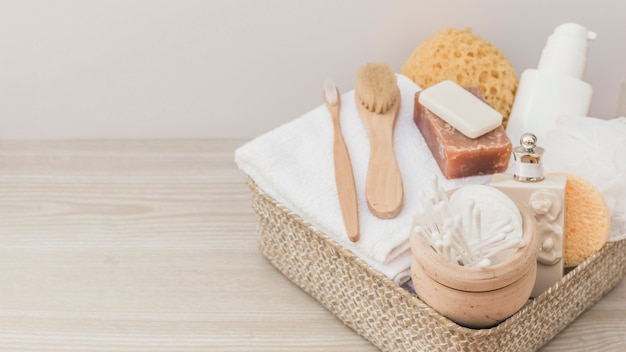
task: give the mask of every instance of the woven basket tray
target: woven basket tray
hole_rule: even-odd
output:
[[[547,291],[527,304],[513,316],[493,328],[476,330],[462,327],[442,316],[408,291],[369,266],[350,251],[311,226],[259,189],[252,179],[248,178],[248,184],[252,193],[252,204],[257,217],[261,253],[288,278],[317,300],[347,325],[383,351],[535,351],[549,341],[584,311],[595,303],[620,282],[626,272],[626,240],[606,244],[602,250],[571,271]]]

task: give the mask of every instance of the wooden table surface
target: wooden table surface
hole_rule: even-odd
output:
[[[255,220],[244,176],[233,162],[233,152],[244,140],[190,140],[186,141],[80,141],[0,142],[0,351],[377,351],[375,347],[351,330],[272,267],[258,251]],[[549,343],[542,351],[626,351],[626,284],[622,283]]]

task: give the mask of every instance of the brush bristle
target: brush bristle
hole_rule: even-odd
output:
[[[336,105],[337,103],[338,97],[338,93],[337,88],[335,84],[331,79],[327,78],[325,81],[324,88],[325,97],[327,102],[331,105]]]
[[[389,65],[382,63],[369,63],[360,69],[357,76],[357,80],[355,88],[355,95],[367,110],[380,114],[386,113],[393,105],[399,93],[399,89],[397,85],[397,79],[393,69]]]

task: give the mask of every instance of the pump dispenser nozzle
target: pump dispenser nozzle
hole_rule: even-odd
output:
[[[586,65],[587,51],[589,41],[594,40],[597,35],[583,26],[575,23],[566,23],[557,27],[549,38],[542,52],[537,69],[566,75],[574,78],[581,79]]]

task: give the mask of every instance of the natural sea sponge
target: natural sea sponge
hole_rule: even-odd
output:
[[[470,27],[462,30],[450,28],[436,31],[435,35],[426,40],[419,45],[402,67],[402,73],[424,89],[443,80],[451,80],[462,86],[478,86],[488,102],[492,107],[503,115],[503,125],[506,126],[518,85],[518,79],[511,64],[504,54],[491,43],[472,33]]]
[[[574,267],[580,264],[590,256],[598,251],[603,247],[607,240],[610,227],[610,216],[608,207],[603,196],[591,183],[576,175],[564,173],[550,173],[564,175],[568,178],[565,193],[565,217],[564,240],[564,267]]]

